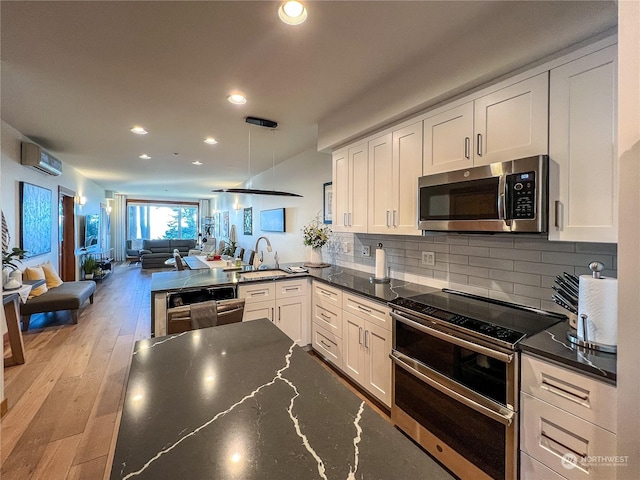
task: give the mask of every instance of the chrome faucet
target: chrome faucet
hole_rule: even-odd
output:
[[[253,265],[254,269],[258,269],[264,260],[264,255],[262,250],[260,253],[258,256],[258,248],[260,240],[264,239],[267,244],[267,251],[270,252],[272,251],[272,247],[269,240],[266,236],[262,236],[257,239],[254,249],[254,253],[255,252]]]

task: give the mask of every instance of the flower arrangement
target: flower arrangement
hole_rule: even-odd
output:
[[[331,231],[328,225],[324,224],[318,216],[303,228],[304,244],[313,248],[320,248],[328,242]]]

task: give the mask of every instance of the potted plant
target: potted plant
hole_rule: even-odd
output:
[[[28,251],[22,249],[18,247],[13,247],[10,252],[3,251],[2,258],[3,276],[2,274],[3,285],[9,280],[9,275],[13,272],[20,271],[21,260]],[[21,285],[21,278],[19,282]]]
[[[94,273],[98,265],[98,264],[95,258],[89,255],[84,258],[82,265],[82,269],[85,275],[84,274],[85,279],[93,279]]]
[[[318,266],[323,265],[322,254],[322,247],[328,242],[331,231],[328,225],[323,223],[319,215],[308,224],[303,227],[303,231],[304,245],[311,246],[312,248],[310,260],[308,264],[311,266]]]

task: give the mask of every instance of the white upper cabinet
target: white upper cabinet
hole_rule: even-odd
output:
[[[347,215],[349,231],[356,232],[367,232],[368,198],[368,189],[367,185],[368,173],[368,157],[367,144],[363,143],[348,149],[350,184],[351,193],[350,200],[350,209]]]
[[[367,228],[367,214],[368,204],[367,189],[368,158],[367,143],[363,142],[346,149],[334,152],[332,157],[333,169],[334,213],[333,230],[347,232],[358,232],[365,233]]]
[[[421,233],[417,228],[417,180],[422,174],[422,122],[418,122],[369,141],[369,192],[368,233],[409,234],[419,235]]]
[[[390,133],[369,141],[368,144],[369,164],[368,179],[371,196],[368,212],[368,233],[390,233],[391,225],[391,211],[394,207],[393,176],[392,139],[392,134]]]
[[[463,169],[473,166],[473,102],[469,102],[431,117],[424,120],[424,153],[423,166],[424,174],[430,174]]]
[[[535,76],[474,100],[475,137],[474,165],[484,165],[548,153],[548,112],[549,84],[548,73],[544,72]]]
[[[610,46],[551,70],[550,85],[550,122],[549,153],[550,157],[549,240],[601,242],[617,242],[618,220],[618,164],[616,148],[616,92],[617,46]]]
[[[428,117],[424,121],[424,155],[423,170],[425,175],[456,170],[548,153],[548,71],[537,75],[499,89],[470,101]]]

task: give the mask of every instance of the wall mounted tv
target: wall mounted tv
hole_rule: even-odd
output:
[[[95,247],[99,246],[100,226],[100,214],[87,214],[85,220],[85,230],[84,247],[87,248]]]
[[[260,230],[268,232],[286,232],[285,212],[285,208],[277,208],[279,209],[262,210],[260,213]]]

